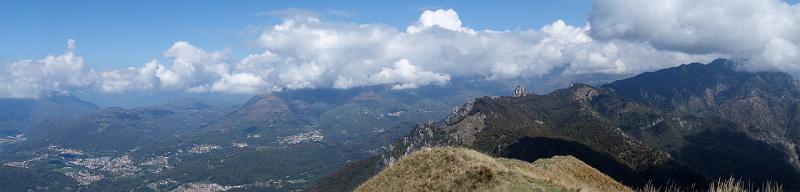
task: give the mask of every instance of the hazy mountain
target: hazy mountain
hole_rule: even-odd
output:
[[[446,86],[430,86],[409,90],[393,90],[380,86],[344,90],[326,89],[289,91],[256,95],[236,109],[191,99],[181,99],[158,106],[127,109],[119,108],[107,108],[82,117],[51,124],[29,136],[29,140],[21,144],[3,146],[10,155],[3,161],[7,164],[43,171],[52,170],[66,174],[81,182],[83,188],[108,190],[121,189],[162,190],[197,186],[206,183],[252,190],[285,190],[298,189],[335,170],[348,162],[368,157],[378,152],[380,147],[407,133],[415,123],[440,119],[450,112],[453,104],[481,95],[489,95],[510,91],[511,85],[500,81],[478,81],[467,79],[458,79]],[[118,166],[98,166],[96,164]]]
[[[771,72],[750,73],[735,70],[735,63],[725,60],[717,60],[710,64],[690,64],[643,74],[597,87],[579,84],[544,95],[530,94],[519,97],[485,97],[469,102],[441,122],[425,123],[416,126],[409,135],[385,147],[381,154],[349,165],[322,180],[314,189],[343,190],[357,186],[370,176],[414,150],[424,147],[447,146],[463,146],[496,156],[532,161],[557,155],[572,155],[628,186],[640,187],[650,180],[657,185],[673,184],[703,186],[718,178],[736,177],[755,183],[770,181],[782,184],[789,190],[797,189],[800,178],[796,164],[796,110],[798,98],[796,81],[785,73]]]
[[[454,103],[491,92],[477,89],[481,84],[463,83],[406,90],[394,90],[384,86],[377,86],[344,90],[332,89],[299,90],[259,94],[239,106],[222,105],[195,99],[179,99],[162,105],[127,109],[115,107],[102,109],[82,117],[50,122],[26,136],[24,141],[0,146],[6,155],[0,159],[6,165],[35,171],[52,172],[70,176],[79,183],[79,189],[110,191],[133,189],[138,190],[168,190],[201,186],[209,183],[248,190],[278,190],[283,191],[297,189],[339,168],[348,162],[372,156],[381,147],[406,134],[416,123],[440,119],[450,112]],[[492,90],[509,89],[489,86]]]
[[[27,141],[18,144],[7,146],[7,150],[29,150],[46,147],[50,145],[74,149],[87,150],[122,152],[148,145],[158,141],[178,135],[198,132],[196,128],[203,125],[225,114],[229,113],[230,109],[219,108],[199,101],[182,100],[184,101],[168,103],[162,106],[127,109],[115,107],[102,109],[80,117],[58,121],[48,121],[26,135]]]
[[[5,137],[12,136],[26,132],[29,129],[40,125],[45,122],[59,121],[65,119],[83,116],[99,109],[99,107],[91,103],[79,99],[72,95],[53,92],[43,95],[39,98],[33,99],[0,99],[0,129],[0,137]]]
[[[174,180],[179,186],[163,186],[158,189],[170,189],[176,187],[191,187],[192,183],[204,182],[228,186],[238,186],[250,190],[289,190],[301,188],[310,182],[341,167],[346,162],[367,157],[381,146],[389,143],[409,130],[415,122],[439,119],[449,112],[450,107],[435,100],[420,97],[408,92],[376,87],[352,90],[313,90],[257,95],[236,110],[200,128],[201,132],[197,134],[180,136],[133,153],[134,159],[144,159],[156,156],[165,156],[180,163],[170,164],[173,168],[148,176],[149,180],[138,180],[140,187],[159,180]],[[209,150],[197,150],[204,147]]]
[[[141,108],[140,107],[158,106],[167,103],[172,103],[187,99],[190,100],[200,100],[206,103],[212,103],[219,106],[240,105],[254,95],[250,94],[235,94],[213,93],[201,93],[187,92],[183,90],[160,90],[156,91],[152,90],[143,90],[141,91],[132,91],[116,93],[93,91],[76,91],[73,94],[82,99],[96,104],[103,107]]]
[[[97,189],[92,185],[99,181],[129,177],[134,173],[160,166],[160,159],[135,159],[131,154],[143,148],[149,148],[156,143],[181,135],[199,133],[198,127],[206,124],[232,111],[230,106],[222,107],[191,99],[183,99],[158,106],[126,109],[116,107],[101,109],[79,117],[47,122],[28,131],[24,138],[16,142],[11,142],[0,145],[0,151],[4,154],[0,159],[5,166],[11,166],[18,172],[25,173],[33,177],[43,174],[47,177],[61,176],[66,177],[76,185],[66,185],[75,190]]]

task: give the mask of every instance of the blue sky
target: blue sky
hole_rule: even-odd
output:
[[[3,30],[0,40],[0,62],[7,63],[22,59],[37,59],[49,54],[58,54],[64,52],[66,39],[71,38],[77,40],[77,53],[83,56],[87,65],[98,70],[141,65],[149,60],[162,58],[162,52],[177,41],[187,41],[198,47],[208,50],[229,49],[234,56],[240,56],[261,51],[251,43],[258,38],[259,33],[256,29],[246,33],[248,28],[271,26],[282,21],[278,15],[264,13],[295,8],[318,12],[325,21],[340,21],[360,23],[383,23],[402,29],[415,22],[423,10],[445,8],[452,8],[458,11],[464,26],[475,29],[505,30],[510,29],[537,29],[558,19],[562,19],[573,25],[584,25],[591,2],[585,0],[545,1],[494,1],[488,4],[480,4],[475,1],[263,1],[222,1],[200,0],[156,1],[107,1],[91,0],[65,1],[13,0],[0,2],[0,26]]]

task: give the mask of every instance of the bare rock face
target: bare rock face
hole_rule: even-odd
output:
[[[570,87],[570,89],[573,95],[573,99],[577,101],[582,101],[586,102],[591,101],[593,97],[600,95],[602,91],[598,89],[588,85],[580,84],[575,84]]]
[[[512,96],[515,97],[520,97],[532,94],[523,86],[517,86],[514,91]]]
[[[473,111],[476,100],[472,100],[461,106],[453,109],[453,113],[441,122],[433,122],[421,123],[414,127],[409,135],[400,139],[396,142],[385,147],[380,155],[381,161],[378,167],[382,168],[393,164],[398,160],[414,151],[424,148],[451,146],[457,146],[470,145],[476,140],[475,135],[485,127],[484,120],[487,116]]]

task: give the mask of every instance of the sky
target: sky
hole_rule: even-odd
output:
[[[544,1],[507,1],[500,3],[486,3],[480,4],[476,1],[291,1],[243,0],[234,3],[214,0],[124,1],[80,0],[74,1],[13,0],[2,2],[0,8],[0,26],[4,29],[0,41],[9,46],[0,46],[0,62],[4,63],[22,59],[32,59],[63,51],[66,39],[75,39],[80,45],[78,50],[88,65],[96,69],[106,69],[136,66],[155,58],[160,58],[162,52],[176,41],[186,41],[209,50],[230,49],[232,53],[240,56],[258,51],[251,42],[258,37],[257,28],[279,23],[282,19],[278,12],[296,9],[316,12],[327,19],[363,23],[384,23],[401,29],[414,22],[422,11],[428,9],[453,8],[463,15],[461,19],[467,26],[478,29],[503,29],[538,28],[559,19],[578,24],[585,24],[590,3],[586,0]]]
[[[0,98],[36,98],[44,92],[93,92],[101,94],[120,94],[150,92],[165,92],[247,94],[298,89],[330,88],[345,89],[364,86],[385,85],[394,89],[410,89],[428,85],[444,85],[456,77],[477,77],[489,80],[501,80],[550,75],[577,76],[591,74],[629,75],[692,62],[708,62],[716,58],[729,58],[741,62],[740,69],[753,71],[772,70],[797,73],[800,69],[800,10],[796,1],[764,0],[577,0],[555,1],[494,1],[487,3],[472,1],[200,1],[12,1],[0,2],[0,43]]]

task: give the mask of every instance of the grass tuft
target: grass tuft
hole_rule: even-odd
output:
[[[727,179],[720,179],[710,185],[707,191],[710,192],[783,192],[783,189],[781,185],[774,183],[766,183],[759,186],[755,186],[749,183],[744,183],[741,179],[737,179],[732,177]],[[683,188],[673,185],[663,188],[655,186],[648,182],[642,189],[636,190],[642,192],[673,192],[696,191],[701,191],[694,189],[694,187]]]

